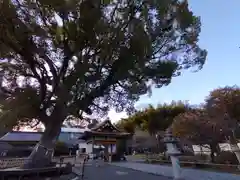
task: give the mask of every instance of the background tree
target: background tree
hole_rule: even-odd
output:
[[[157,142],[155,137],[150,135],[147,131],[144,131],[138,128],[136,128],[135,132],[132,139],[132,147],[138,152],[142,153],[147,150],[149,151],[149,150],[153,152],[153,151],[157,150]]]
[[[154,107],[150,105],[149,107],[144,110],[136,112],[135,114],[130,116],[129,118],[123,119],[118,122],[118,126],[121,127],[127,131],[133,133],[133,132],[137,133],[142,132],[142,134],[146,133],[150,136],[144,136],[144,138],[135,135],[134,138],[137,137],[138,141],[142,142],[141,146],[144,147],[145,145],[150,146],[149,144],[147,145],[148,142],[155,145],[154,149],[159,151],[163,151],[164,150],[163,146],[164,146],[161,140],[163,133],[172,123],[174,119],[174,117],[191,109],[190,105],[186,103],[180,101],[178,102],[173,102],[169,104],[159,104],[158,107],[154,108]],[[153,149],[153,145],[151,145],[151,148]],[[136,132],[136,128],[138,131],[140,132]],[[134,143],[137,144],[141,144],[141,143]],[[146,141],[145,143],[143,142]],[[139,145],[137,146],[140,147]]]
[[[169,104],[159,104],[155,109],[154,107],[150,105],[149,107],[144,110],[136,112],[136,113],[128,118],[124,119],[124,121],[120,121],[120,123],[124,122],[126,123],[130,123],[135,125],[135,127],[139,127],[141,130],[149,132],[149,134],[154,136],[160,131],[164,131],[172,124],[174,117],[178,115],[187,111],[191,108],[188,104],[187,104],[180,101],[178,102],[173,102]]]
[[[180,114],[176,117],[175,118],[173,123],[171,127],[174,135],[179,138],[184,140],[185,139],[191,141],[196,144],[199,145],[209,145],[211,152],[211,161],[214,162],[215,153],[219,153],[220,152],[220,148],[218,144],[224,141],[225,140],[225,136],[224,132],[225,128],[223,124],[219,124],[216,120],[210,118],[207,113],[201,110],[200,111],[196,110],[195,111],[183,113],[184,114]]]
[[[236,86],[225,86],[227,87],[220,88],[213,90],[210,94],[206,99],[206,108],[208,112],[209,115],[213,117],[217,120],[219,124],[225,124],[225,127],[227,127],[228,131],[226,138],[229,142],[231,145],[232,149],[235,153],[237,157],[239,162],[240,162],[240,152],[238,145],[237,146],[239,136],[240,124],[240,88]]]
[[[229,122],[225,122],[231,130],[232,132],[232,138],[236,138],[235,136],[235,132],[239,129],[240,119],[240,88],[236,86],[231,86],[233,87],[226,86],[228,87],[219,88],[214,90],[210,92],[210,94],[206,99],[206,108],[208,112],[211,116],[218,117],[225,117],[225,120]]]
[[[136,124],[130,119],[121,119],[120,121],[116,123],[116,127],[119,128],[119,129],[129,133],[133,133],[132,134],[134,133],[136,128]]]
[[[4,119],[14,119],[16,124],[22,121],[27,122],[32,119],[37,119],[43,123],[45,127],[44,133],[39,143],[33,151],[28,162],[25,167],[38,167],[50,164],[51,153],[64,120],[69,114],[80,118],[83,113],[90,113],[105,114],[109,108],[113,108],[117,111],[125,110],[130,113],[134,108],[134,104],[140,96],[149,92],[152,86],[161,87],[170,83],[172,77],[180,75],[181,70],[193,67],[201,68],[205,62],[206,51],[199,48],[197,42],[201,27],[200,18],[195,16],[189,9],[187,1],[178,1],[174,0],[164,1],[151,1],[145,0],[133,1],[103,1],[87,0],[83,1],[75,0],[36,0],[5,0],[0,2],[0,57],[1,61],[0,68],[2,75],[1,91],[4,95],[1,102],[6,113]]]

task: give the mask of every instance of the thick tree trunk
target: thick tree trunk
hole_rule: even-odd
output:
[[[215,163],[215,153],[218,154],[220,153],[220,148],[218,144],[219,143],[214,143],[210,144],[211,155],[210,153],[211,161],[213,163]]]
[[[37,144],[29,157],[29,160],[24,164],[23,168],[38,168],[50,166],[52,165],[52,162],[51,162],[54,150],[55,144],[60,132],[61,132],[61,127],[64,120],[66,116],[65,116],[61,110],[57,109],[53,113],[49,119],[49,120],[45,125],[45,130],[38,144]]]
[[[211,163],[215,163],[215,156],[214,151],[211,150],[210,156],[211,158]]]
[[[202,145],[198,145],[200,146],[200,153],[202,156],[203,152],[203,148]]]

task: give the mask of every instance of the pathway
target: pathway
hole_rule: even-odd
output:
[[[240,180],[240,175],[235,175],[228,173],[221,173],[205,171],[201,170],[197,170],[188,168],[183,168],[182,171],[182,175],[183,179],[188,180]],[[143,172],[152,174],[159,175],[167,177],[173,177],[172,173],[172,169],[171,166],[156,165],[148,164],[133,162],[119,162],[117,163],[112,163],[112,165],[114,165],[117,167],[121,167],[128,168],[134,170],[138,170],[139,172]]]
[[[165,177],[161,177],[147,173],[143,172],[141,172],[127,168],[119,167],[106,164],[100,167],[97,167],[90,164],[85,167],[85,178],[88,180],[108,180],[106,179],[115,180],[135,180],[133,179],[140,180],[172,180],[172,178]]]

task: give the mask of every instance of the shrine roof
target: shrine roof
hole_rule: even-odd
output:
[[[94,127],[87,131],[85,131],[82,137],[79,138],[81,139],[85,139],[87,138],[95,135],[96,136],[109,136],[114,137],[112,136],[117,137],[128,136],[131,134],[129,133],[123,132],[118,129],[117,127],[112,124],[110,120],[106,120],[98,124]]]
[[[103,121],[98,124],[89,130],[92,131],[101,132],[105,132],[107,130],[114,132],[121,132],[117,127],[112,124],[110,120],[107,120]]]

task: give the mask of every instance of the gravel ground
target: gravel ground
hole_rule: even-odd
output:
[[[107,179],[116,180],[134,180],[132,179],[141,180],[172,180],[172,178],[160,176],[155,175],[138,171],[132,170],[132,169],[114,166],[109,165],[105,165],[101,167],[91,166],[86,166],[85,173],[85,178],[88,180],[103,180]]]

